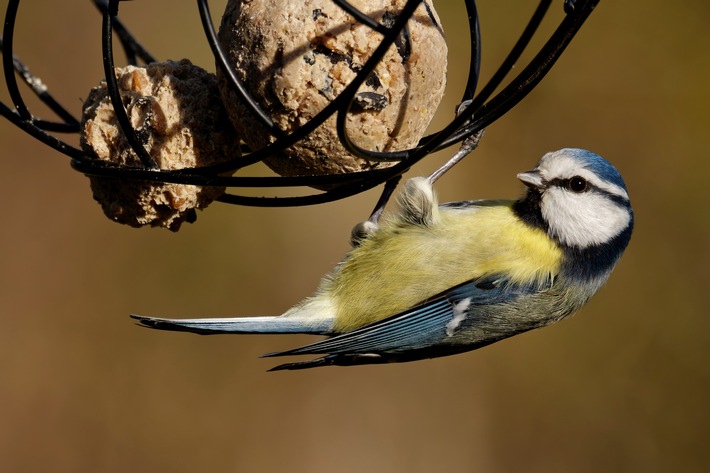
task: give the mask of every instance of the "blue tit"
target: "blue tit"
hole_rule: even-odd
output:
[[[326,335],[326,339],[296,349],[264,355],[269,357],[299,355],[326,355],[315,359],[281,365],[273,369],[295,369],[334,365],[352,365],[411,361],[467,352],[529,330],[553,324],[578,310],[604,284],[630,240],[634,220],[627,190],[619,172],[608,162],[592,152],[579,149],[564,149],[544,155],[535,170],[518,174],[518,178],[528,189],[519,200],[476,200],[439,204],[429,179],[417,177],[406,182],[399,198],[399,212],[386,218],[380,226],[368,225],[344,260],[322,280],[316,293],[278,317],[167,319],[132,315],[142,324],[151,328],[207,334],[228,333],[300,333]]]

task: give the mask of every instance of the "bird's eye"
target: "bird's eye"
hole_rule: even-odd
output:
[[[579,193],[583,192],[587,189],[588,185],[587,181],[583,178],[579,176],[571,177],[567,182],[567,188],[575,193]]]

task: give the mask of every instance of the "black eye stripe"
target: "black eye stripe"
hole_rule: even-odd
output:
[[[589,181],[579,176],[575,176],[565,179],[560,178],[556,178],[548,181],[548,186],[555,186],[567,189],[570,189],[571,182],[576,179],[580,179],[585,183],[583,191],[588,191],[593,190],[602,192],[606,193],[594,185]]]
[[[605,196],[616,203],[623,206],[628,205],[628,200],[618,195],[602,189],[594,185],[590,181],[586,180],[586,187],[585,192],[591,192]],[[564,189],[568,189],[568,184],[570,179],[555,178],[547,182],[548,187],[552,186],[556,186]]]
[[[624,199],[623,197],[618,196],[618,195],[603,191],[598,191],[602,194],[606,196],[612,201],[618,205],[624,207],[628,207],[629,203],[628,199]]]

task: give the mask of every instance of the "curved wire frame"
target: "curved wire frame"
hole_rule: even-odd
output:
[[[243,156],[215,165],[174,170],[160,170],[143,146],[131,126],[121,101],[114,71],[113,40],[116,36],[130,64],[155,62],[154,58],[137,41],[118,18],[119,0],[92,0],[102,15],[102,42],[104,71],[109,92],[121,129],[144,167],[117,166],[101,161],[56,137],[51,133],[80,133],[80,121],[52,97],[47,86],[14,55],[13,41],[16,15],[21,0],[9,0],[0,45],[3,73],[13,107],[0,102],[0,114],[19,128],[57,151],[70,157],[73,168],[85,174],[183,184],[225,186],[231,188],[266,188],[327,186],[329,190],[303,196],[277,197],[257,197],[228,193],[218,199],[229,204],[271,207],[281,207],[320,204],[348,197],[386,183],[376,211],[385,205],[404,172],[431,153],[459,143],[475,143],[483,130],[518,104],[547,74],[600,0],[565,0],[563,5],[566,15],[550,37],[524,68],[494,95],[528,46],[552,4],[552,0],[541,0],[512,49],[488,82],[477,92],[481,54],[481,42],[478,13],[475,0],[464,0],[468,15],[471,50],[471,57],[467,83],[456,116],[441,130],[424,137],[411,149],[393,152],[376,152],[357,147],[349,138],[345,128],[346,116],[357,91],[397,38],[406,33],[406,24],[423,0],[408,0],[394,24],[387,26],[376,22],[344,0],[331,0],[360,22],[382,34],[381,43],[346,89],[311,120],[288,135],[279,129],[238,78],[217,39],[207,0],[196,0],[205,35],[220,68],[228,78],[232,89],[277,139],[261,149],[244,149]],[[282,151],[302,139],[335,113],[337,117],[337,131],[342,144],[350,154],[369,160],[397,162],[392,167],[344,174],[312,176],[219,176],[227,171],[236,172]],[[27,108],[18,84],[18,76],[57,117],[56,121],[37,118]]]

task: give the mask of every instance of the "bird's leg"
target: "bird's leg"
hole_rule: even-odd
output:
[[[415,177],[407,181],[398,199],[400,209],[398,218],[407,224],[429,226],[436,220],[438,213],[438,201],[430,180],[424,177]],[[379,229],[378,221],[384,207],[378,205],[369,219],[355,225],[351,232],[351,244],[353,248],[358,246],[367,238]]]
[[[433,184],[437,180],[444,174],[474,150],[476,149],[483,135],[485,130],[481,130],[462,141],[461,148],[443,165],[428,177],[429,182]]]
[[[385,188],[368,220],[359,223],[355,225],[351,232],[351,246],[354,248],[360,245],[363,240],[378,230],[379,226],[378,222],[383,212],[386,205],[398,184],[401,179],[401,176],[397,176],[385,182]]]
[[[476,149],[484,133],[483,129],[464,140],[458,151],[442,166],[427,178],[415,178],[408,180],[399,199],[402,219],[407,222],[419,225],[430,225],[436,219],[438,202],[432,187],[433,183],[470,153]],[[379,220],[386,205],[400,180],[402,176],[398,176],[386,182],[384,191],[367,221],[360,222],[354,226],[351,232],[351,246],[354,248],[379,229]]]

